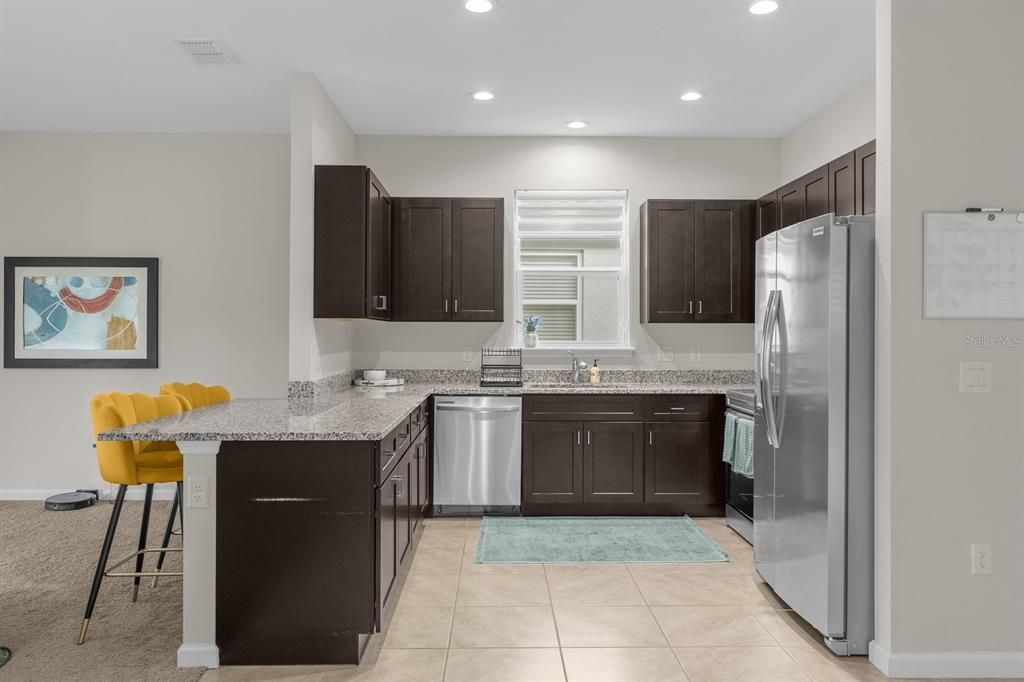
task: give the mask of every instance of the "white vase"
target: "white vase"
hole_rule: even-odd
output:
[[[537,346],[538,336],[536,332],[525,332],[524,337],[524,341],[525,347],[530,348],[534,348]]]

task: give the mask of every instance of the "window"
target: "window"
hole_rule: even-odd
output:
[[[543,318],[538,334],[540,348],[623,348],[628,346],[627,289],[627,193],[623,191],[521,191],[516,191],[517,300],[520,320],[531,314]]]

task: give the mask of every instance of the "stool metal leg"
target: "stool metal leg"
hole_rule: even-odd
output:
[[[182,537],[184,533],[184,523],[183,510],[185,506],[184,487],[184,481],[177,481],[177,493],[179,500],[179,505],[178,510],[180,522],[180,526]]]
[[[118,489],[112,511],[105,538],[103,543],[82,624],[78,644],[80,645],[84,643],[88,627],[102,581],[109,554],[115,534],[116,528],[122,508],[127,486],[122,484]]]
[[[144,553],[142,553],[146,546],[150,513],[154,486],[153,484],[146,484],[145,499],[141,523],[138,547],[139,553],[136,560],[136,567],[135,572],[140,573],[142,569],[144,560]],[[134,576],[134,584],[131,602],[137,602],[141,576]]]
[[[174,522],[177,515],[180,496],[180,492],[176,485],[176,490],[168,518],[161,548],[165,549],[168,547],[172,533]],[[157,572],[161,571],[166,556],[166,552],[159,552],[156,570]],[[160,576],[155,576],[152,583],[152,587],[156,587]]]

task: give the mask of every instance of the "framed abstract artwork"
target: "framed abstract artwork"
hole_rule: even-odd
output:
[[[158,362],[158,258],[120,258],[4,257],[4,367],[9,368],[157,368]]]

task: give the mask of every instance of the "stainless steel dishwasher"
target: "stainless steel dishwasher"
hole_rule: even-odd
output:
[[[461,515],[485,513],[516,513],[521,499],[521,445],[522,397],[496,396],[445,396],[434,399],[434,513],[438,515]]]

